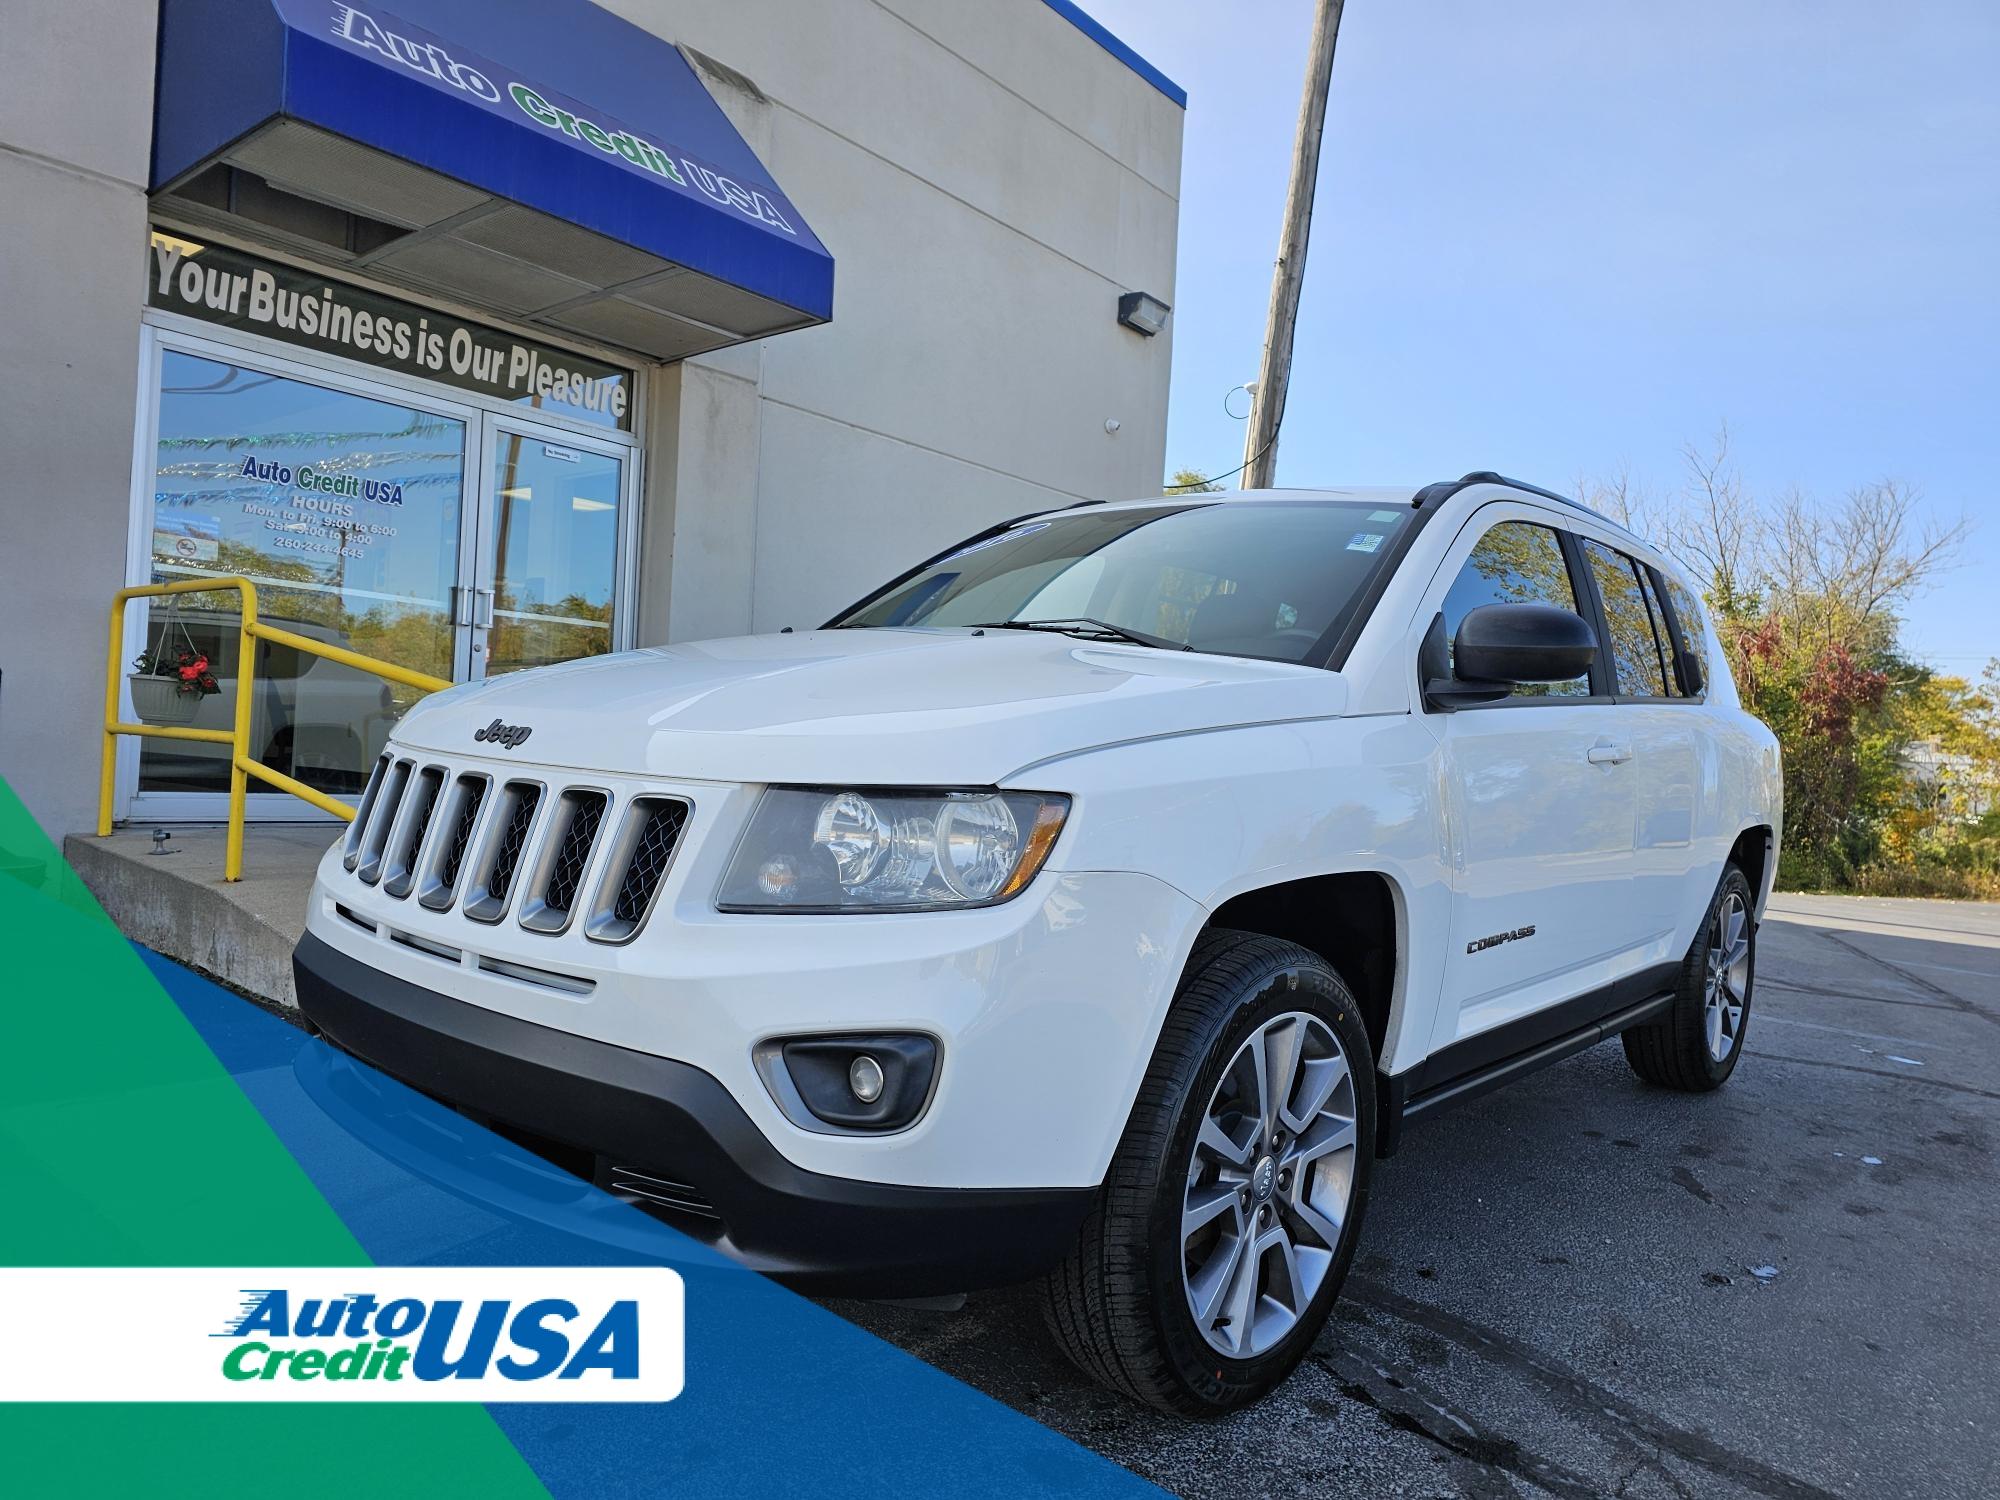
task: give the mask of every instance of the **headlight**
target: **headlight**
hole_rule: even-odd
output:
[[[1029,884],[1045,862],[1066,817],[1070,800],[1062,795],[985,791],[868,791],[772,787],[764,793],[735,854],[716,901],[720,910],[830,912],[937,910],[991,905],[1010,899]]]

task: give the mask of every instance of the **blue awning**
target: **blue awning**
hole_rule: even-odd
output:
[[[331,0],[162,0],[152,183],[158,202],[200,225],[218,226],[535,323],[669,359],[831,317],[833,261],[797,209],[730,123],[679,49],[584,0],[396,0],[398,11]]]

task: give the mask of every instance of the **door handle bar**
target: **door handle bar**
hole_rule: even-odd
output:
[[[1629,745],[1603,742],[1589,748],[1586,759],[1593,764],[1621,764],[1632,759],[1633,753]]]

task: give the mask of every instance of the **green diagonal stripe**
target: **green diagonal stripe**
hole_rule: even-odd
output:
[[[0,1096],[0,1264],[15,1266],[366,1265],[369,1259],[4,783],[0,782]],[[484,1410],[470,1405],[298,1404],[275,1405],[0,1405],[0,1488],[17,1495],[215,1496],[237,1494],[356,1497],[389,1492],[502,1500],[547,1493]],[[7,1358],[32,1361],[35,1351],[11,1346]]]

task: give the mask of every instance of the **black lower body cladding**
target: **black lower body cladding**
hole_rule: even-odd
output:
[[[874,1183],[804,1171],[779,1153],[720,1082],[697,1067],[534,1024],[457,1000],[370,967],[308,933],[294,952],[294,969],[301,1010],[330,1041],[395,1078],[476,1116],[588,1152],[604,1162],[693,1186],[712,1206],[718,1220],[663,1211],[657,1216],[801,1290],[833,1295],[927,1296],[1001,1285],[1038,1275],[1062,1257],[1087,1212],[1094,1188],[956,1189]]]

